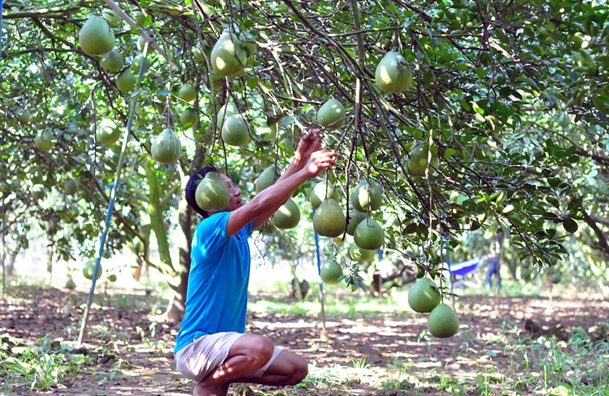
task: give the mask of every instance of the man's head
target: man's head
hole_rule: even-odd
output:
[[[223,211],[231,211],[236,209],[243,205],[241,198],[241,193],[240,189],[234,186],[230,178],[217,170],[213,165],[208,165],[191,175],[185,189],[185,197],[187,202],[194,210],[205,218],[216,212],[209,212],[205,211],[199,207],[196,201],[196,190],[199,183],[205,176],[208,172],[216,172],[219,174],[220,180],[224,183],[228,190],[230,199],[229,204]]]

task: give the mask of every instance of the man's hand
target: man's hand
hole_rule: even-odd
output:
[[[320,150],[312,153],[310,157],[309,161],[305,169],[309,174],[309,178],[315,177],[320,174],[323,170],[327,169],[331,169],[336,166],[335,157],[337,157],[337,153],[333,151],[327,150]]]
[[[296,160],[303,161],[307,161],[312,154],[320,148],[321,144],[321,139],[318,134],[320,130],[318,129],[311,129],[304,137],[300,139],[295,155]]]

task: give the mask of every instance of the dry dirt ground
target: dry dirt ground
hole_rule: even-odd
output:
[[[348,318],[329,316],[326,323],[331,338],[327,343],[320,339],[321,325],[318,318],[281,314],[253,314],[248,317],[249,331],[268,335],[279,345],[301,354],[309,360],[312,368],[305,387],[284,389],[285,395],[378,395],[384,383],[397,380],[404,370],[418,370],[461,378],[474,377],[490,363],[502,374],[509,376],[511,360],[503,354],[509,338],[500,336],[509,332],[523,336],[544,334],[558,338],[565,338],[574,325],[586,329],[609,320],[609,301],[601,299],[555,299],[518,297],[461,297],[457,305],[462,329],[457,336],[444,340],[423,336],[426,325],[426,317],[406,312],[388,315],[358,315]],[[21,287],[10,291],[6,299],[0,299],[0,337],[25,342],[29,346],[39,345],[48,349],[56,339],[71,356],[85,355],[82,365],[60,380],[60,384],[43,391],[31,391],[23,382],[9,376],[0,379],[0,395],[45,394],[92,395],[191,395],[193,384],[181,378],[175,370],[171,349],[179,326],[160,320],[164,302],[145,294],[98,294],[92,309],[84,348],[76,346],[86,295],[52,288]],[[254,395],[253,391],[233,387],[231,395]],[[419,394],[439,394],[437,387],[418,388]],[[253,387],[276,395],[277,388]]]

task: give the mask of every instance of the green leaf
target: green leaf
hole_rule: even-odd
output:
[[[562,223],[565,230],[567,232],[571,234],[575,233],[578,229],[578,226],[576,221],[569,217],[568,217],[564,219],[563,223]]]

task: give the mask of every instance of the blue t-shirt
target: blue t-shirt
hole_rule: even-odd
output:
[[[250,270],[250,252],[248,239],[254,223],[249,224],[232,236],[227,237],[226,230],[230,212],[219,212],[205,219],[197,226],[193,238],[185,315],[177,337],[174,352],[177,352],[189,344],[196,338],[210,334],[233,331],[241,333],[245,332],[248,289]]]

